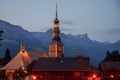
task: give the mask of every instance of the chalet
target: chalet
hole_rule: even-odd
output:
[[[104,61],[106,62],[102,62],[99,66],[99,71],[101,75],[101,78],[104,79],[109,80],[113,79],[116,80],[120,80],[120,61]]]
[[[26,51],[24,44],[21,44],[20,49],[20,50],[16,56],[7,64],[4,66],[0,68],[0,70],[5,70],[6,72],[6,77],[7,75],[8,79],[9,80],[9,79],[12,80],[14,72],[20,68],[22,68],[23,71],[26,71],[26,66],[32,62],[34,60],[36,60],[40,57],[48,57],[46,53],[44,52],[38,52],[40,53],[36,52],[37,53],[34,52]]]

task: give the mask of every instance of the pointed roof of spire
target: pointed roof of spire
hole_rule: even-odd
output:
[[[56,4],[56,20],[58,18],[57,9],[57,1]]]

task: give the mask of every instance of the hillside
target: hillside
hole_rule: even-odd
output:
[[[4,30],[2,31],[6,32],[2,35],[4,39],[1,43],[3,45],[0,48],[0,57],[3,57],[4,55],[5,50],[8,48],[10,49],[12,56],[15,56],[19,50],[20,44],[23,43],[26,45],[27,50],[32,51],[44,51],[48,52],[48,46],[51,41],[52,29],[47,30],[49,31],[43,32],[30,32],[17,25],[13,25],[7,22],[0,20],[0,30]],[[115,50],[119,50],[120,52],[120,41],[118,41],[115,43],[110,43],[101,42],[93,40],[88,37],[88,34],[81,34],[77,35],[67,34],[62,33],[61,35],[62,39],[63,44],[64,42],[65,50],[65,56],[76,56],[77,54],[81,54],[87,57],[90,57],[91,61],[92,64],[96,65],[105,57],[106,53],[107,50],[111,51]]]

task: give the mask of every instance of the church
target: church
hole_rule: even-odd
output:
[[[78,55],[75,57],[65,57],[64,54],[64,45],[61,40],[60,31],[59,21],[58,17],[57,8],[57,3],[56,5],[56,14],[54,22],[54,26],[52,34],[52,41],[49,45],[49,52],[48,57],[44,57],[44,58],[42,57],[38,59],[38,60],[34,66],[32,70],[32,74],[33,80],[90,80],[90,59],[87,57],[83,57],[82,55]]]
[[[32,77],[28,79],[28,78],[24,80],[27,80],[60,80],[92,80],[91,75],[90,65],[90,61],[89,57],[85,57],[81,55],[76,55],[76,57],[70,57],[64,56],[64,45],[62,41],[61,36],[59,22],[57,10],[57,3],[56,5],[56,12],[54,22],[54,26],[53,30],[51,34],[52,34],[51,42],[48,46],[49,50],[48,49],[48,53],[42,52],[30,52],[25,49],[25,45],[23,44],[21,44],[19,53],[6,65],[1,68],[0,69],[1,70],[6,70],[6,74],[9,80],[13,80],[13,75],[16,70],[20,68],[22,68],[22,70],[26,71],[26,67],[29,63],[30,65],[32,61],[36,60],[36,62],[33,66],[32,71]]]

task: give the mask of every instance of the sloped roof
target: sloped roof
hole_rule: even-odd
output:
[[[120,71],[120,61],[106,62],[108,61],[101,63],[101,66],[103,70],[108,70],[113,69],[119,71]]]
[[[24,69],[27,67],[24,67],[32,62],[30,61],[32,61],[30,56],[26,50],[25,49],[24,45],[22,44],[21,43],[21,48],[19,53],[6,65],[4,67],[0,68],[0,70],[15,70],[21,67]]]
[[[45,52],[30,52],[28,51],[29,54],[32,59],[33,60],[37,60],[41,57],[48,57],[48,54]]]
[[[72,57],[64,57],[62,58],[39,58],[39,60],[37,62],[34,66],[32,71],[89,71],[90,69],[90,65],[89,60],[77,60],[76,58]]]

